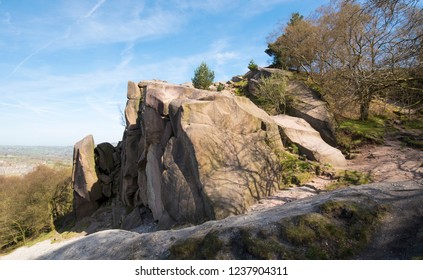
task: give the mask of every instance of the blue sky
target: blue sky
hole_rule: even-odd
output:
[[[248,62],[252,59],[260,66],[268,66],[269,58],[264,52],[268,35],[282,23],[287,22],[294,11],[307,16],[319,6],[330,1],[302,0],[211,0],[195,1],[161,0],[155,1],[133,0],[0,0],[0,145],[72,145],[89,134],[93,134],[96,143],[120,141],[124,129],[120,120],[120,113],[126,102],[126,89],[128,80],[137,82],[149,79],[159,79],[174,83],[183,83],[191,80],[195,68],[204,60],[215,72],[215,81],[228,81],[232,76],[246,73]]]

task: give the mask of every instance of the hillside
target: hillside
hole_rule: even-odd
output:
[[[29,173],[38,165],[46,165],[51,166],[58,165],[71,166],[73,149],[71,146],[12,146],[0,145],[0,175],[12,176],[15,175],[23,175]]]

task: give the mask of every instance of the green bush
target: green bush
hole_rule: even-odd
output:
[[[192,82],[194,87],[200,89],[208,89],[213,82],[215,75],[214,76],[214,71],[210,70],[206,63],[202,62],[195,70],[194,73],[194,77],[192,78]]]
[[[70,169],[66,168],[57,169],[53,169],[46,166],[39,166],[32,172],[22,177],[0,177],[0,252],[4,252],[22,244],[26,244],[27,240],[36,238],[42,234],[49,232],[55,229],[58,221],[72,211],[72,204],[73,192],[71,186]]]
[[[279,73],[275,73],[268,77],[263,77],[260,81],[257,87],[256,98],[256,104],[264,110],[271,115],[280,114],[284,114],[286,110],[286,106],[290,99],[286,93],[286,88],[287,84],[286,77]]]
[[[385,134],[386,126],[384,118],[380,117],[374,116],[365,121],[359,120],[352,120],[348,119],[340,122],[337,132],[337,139],[340,146],[344,151],[348,152],[352,150],[365,144],[383,144]]]
[[[258,69],[258,65],[253,61],[255,60],[250,60],[248,67],[248,68],[250,71],[254,71]]]

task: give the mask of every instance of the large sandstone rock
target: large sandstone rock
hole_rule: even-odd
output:
[[[139,82],[142,99],[138,114],[140,121],[137,125],[128,125],[125,134],[122,153],[122,171],[123,181],[121,194],[125,204],[132,207],[144,205],[149,207],[161,228],[167,228],[174,224],[197,223],[212,219],[219,219],[232,215],[244,213],[250,204],[261,197],[271,194],[278,186],[279,178],[278,161],[275,155],[278,149],[283,149],[277,126],[269,116],[247,99],[226,94],[206,91],[154,81]]]
[[[74,147],[72,180],[74,192],[74,208],[76,212],[77,219],[80,219],[93,213],[98,207],[97,201],[102,195],[101,188],[98,183],[98,179],[96,169],[94,151],[94,140],[91,134],[80,141],[76,143]]]
[[[313,128],[319,132],[324,141],[333,146],[336,146],[335,127],[335,123],[333,115],[330,112],[327,107],[327,103],[321,99],[319,95],[302,82],[298,81],[289,81],[287,87],[287,94],[293,97],[293,101],[287,108],[287,114],[296,117],[306,120]]]
[[[328,164],[337,167],[346,167],[347,163],[341,151],[331,146],[324,142],[319,133],[319,132],[314,129],[303,119],[298,118],[285,115],[272,116],[272,118],[281,129],[281,132],[283,136],[283,139],[298,146],[300,153],[306,155],[308,159]]]
[[[317,93],[307,86],[304,82],[298,81],[292,79],[292,72],[279,69],[269,68],[259,68],[257,70],[251,71],[244,75],[244,78],[248,80],[248,90],[250,94],[255,95],[256,93],[256,89],[262,78],[266,78],[272,75],[277,74],[284,76],[288,80],[286,92],[294,100],[288,104],[286,113],[289,115],[301,118],[305,120],[316,130],[320,133],[324,141],[333,146],[336,146],[335,127],[335,123],[334,118],[328,109],[327,104]]]

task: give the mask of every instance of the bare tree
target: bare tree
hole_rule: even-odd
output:
[[[313,18],[302,19],[293,24],[288,24],[285,28],[283,34],[273,43],[268,45],[274,49],[273,53],[282,57],[289,57],[289,62],[303,71],[317,84],[321,87],[326,95],[334,101],[358,104],[360,109],[360,119],[368,119],[370,104],[375,97],[387,92],[404,94],[411,93],[420,87],[414,84],[422,81],[422,22],[423,15],[422,9],[417,6],[417,0],[369,0],[363,3],[352,0],[334,0],[327,6],[320,7]]]

